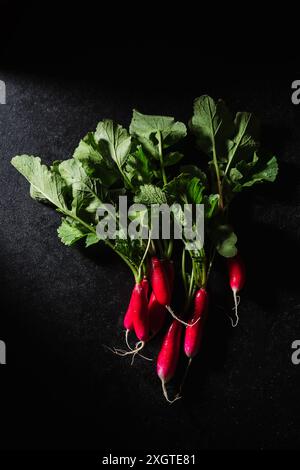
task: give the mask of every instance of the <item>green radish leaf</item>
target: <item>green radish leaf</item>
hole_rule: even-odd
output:
[[[134,210],[136,211],[131,210],[127,217],[131,220],[139,220],[140,224],[146,226],[148,226],[148,209],[146,208],[142,210]]]
[[[180,173],[179,175],[175,177],[166,184],[163,188],[164,192],[168,195],[168,198],[174,199],[178,199],[181,195],[185,195],[187,186],[191,179],[190,177],[191,176],[186,173]]]
[[[260,183],[264,181],[274,182],[277,176],[278,170],[278,165],[276,157],[274,156],[270,159],[260,158],[254,153],[253,162],[248,163],[243,160],[238,162],[235,168],[230,169],[230,179],[233,192],[240,192],[243,188],[252,186],[257,183]]]
[[[33,199],[39,201],[37,202],[41,202],[45,204],[49,204],[49,200],[38,190],[37,191],[36,187],[31,184],[30,185],[30,195]]]
[[[116,250],[124,256],[137,268],[138,268],[143,257],[146,245],[145,240],[135,239],[126,238],[128,239],[116,238],[114,246]]]
[[[87,232],[85,228],[80,225],[80,224],[73,221],[69,217],[67,218],[63,218],[61,224],[57,230],[59,238],[65,245],[70,246],[77,242],[79,240],[83,238],[87,235]]]
[[[138,188],[141,184],[151,183],[154,176],[154,173],[149,158],[145,154],[141,145],[139,145],[134,153],[129,155],[126,165],[125,170],[127,176],[129,180],[133,185],[133,186]]]
[[[219,198],[219,194],[211,194],[208,196],[204,195],[203,199],[205,215],[205,218],[209,219],[213,217],[217,212],[218,210]]]
[[[174,118],[166,116],[145,115],[133,109],[133,115],[129,130],[131,135],[141,143],[148,154],[149,153],[153,158],[159,159],[159,134],[161,138],[163,150],[175,144],[186,136],[186,126],[181,122],[175,122]]]
[[[87,175],[80,161],[76,160],[72,158],[73,159],[69,159],[62,161],[59,165],[59,172],[60,174],[69,186],[74,186],[74,188],[80,187],[83,183],[92,181]]]
[[[216,240],[216,248],[219,254],[224,257],[229,258],[235,256],[237,253],[236,242],[237,244],[237,238],[236,234],[232,231],[231,227],[227,225],[218,226],[215,234]]]
[[[59,175],[60,174],[59,171],[59,165],[61,162],[61,160],[55,160],[50,166],[50,171],[53,173],[55,173]]]
[[[67,191],[67,183],[60,175],[55,172],[53,172],[45,165],[41,164],[41,158],[27,155],[15,156],[11,161],[12,165],[31,183],[30,192],[31,196],[40,201],[47,201],[63,211],[67,209],[67,204],[65,198]]]
[[[85,248],[86,246],[86,248],[99,242],[100,240],[100,238],[98,238],[97,234],[93,233],[89,233],[86,237]]]
[[[89,232],[87,228],[83,226],[79,222],[75,220],[70,217],[65,217],[67,218],[63,218],[61,224],[57,230],[59,238],[65,245],[70,246],[74,244],[81,239],[85,238],[85,247],[87,247],[97,243],[100,241],[96,233]]]
[[[137,203],[148,205],[155,204],[162,204],[167,203],[167,199],[165,194],[162,189],[157,186],[156,186],[148,184],[146,185],[140,186],[139,191],[134,198],[134,202]]]
[[[99,145],[97,144],[93,133],[88,133],[80,142],[74,153],[73,158],[80,161],[87,175],[98,179],[104,186],[109,187],[113,185],[120,177],[120,175],[115,164],[110,157],[104,156],[100,153]]]
[[[180,167],[181,172],[184,173],[191,175],[193,177],[197,177],[201,181],[204,186],[207,186],[207,177],[204,171],[203,171],[198,167],[195,165],[190,165],[192,164],[188,165],[184,165]]]
[[[196,177],[194,177],[188,182],[186,190],[187,194],[187,199],[189,203],[196,204],[200,204],[202,201],[202,196],[205,189],[205,187],[202,183],[200,179]]]
[[[205,185],[203,183],[203,177],[201,174],[202,180],[196,176],[192,177],[192,176],[186,173],[181,173],[172,180],[165,185],[163,189],[166,194],[167,194],[169,199],[174,201],[179,199],[183,202],[195,204],[200,204],[202,201],[202,196],[205,189]]]
[[[227,140],[231,138],[234,133],[234,125],[232,117],[224,102],[219,99],[216,103],[211,97],[204,95],[194,100],[194,113],[189,125],[192,132],[195,135],[197,144],[201,150],[209,156],[211,156],[214,150],[219,155],[224,154],[224,149],[226,148]]]
[[[94,134],[94,138],[99,147],[100,152],[102,156],[106,159],[111,158],[117,165],[120,170],[127,160],[131,149],[131,137],[126,129],[111,120],[107,119],[98,123],[96,131]]]
[[[259,123],[256,117],[252,113],[244,112],[237,112],[234,122],[235,128],[235,134],[233,138],[228,141],[228,156],[227,154],[228,162],[228,168],[233,161],[248,160],[252,158],[254,152],[258,150],[259,146],[258,138],[259,132]]]
[[[95,215],[97,209],[101,204],[102,202],[99,196],[101,193],[101,189],[100,182],[95,179],[88,177],[80,161],[73,159],[62,161],[59,166],[59,170],[61,175],[69,186],[72,188],[72,194],[73,198],[72,203],[72,211],[77,215],[82,215],[82,212],[94,213]]]
[[[184,156],[185,155],[181,153],[176,151],[177,152],[171,152],[166,154],[163,160],[165,168],[166,167],[172,166],[178,163]]]

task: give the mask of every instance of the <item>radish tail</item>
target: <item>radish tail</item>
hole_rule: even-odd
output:
[[[144,347],[145,343],[146,342],[141,341],[136,344],[136,351],[133,355],[132,358],[131,365],[133,365],[136,354],[148,361],[153,361],[153,359],[151,358],[149,358],[143,355],[138,352],[139,351]],[[139,345],[141,346],[138,346]]]
[[[238,306],[240,302],[240,296],[237,296],[237,292],[234,288],[233,292],[234,304],[235,317],[234,321],[231,317],[229,317],[233,328],[237,326],[239,322],[238,307]]]
[[[125,332],[125,341],[127,346],[129,350],[132,350],[131,346],[129,345],[128,338],[130,330],[128,328]]]
[[[196,324],[201,318],[200,316],[193,324],[185,322],[182,320],[177,316],[176,315],[169,305],[167,305],[164,307],[168,310],[172,317],[182,324],[188,327],[196,325]]]
[[[136,343],[135,349],[130,348],[130,351],[125,351],[121,349],[117,348],[114,348],[114,352],[118,355],[123,356],[130,355],[134,354],[134,355],[139,352],[143,348],[145,344],[143,341],[138,341],[140,342]]]
[[[132,358],[131,365],[133,364],[135,357],[137,354],[143,358],[149,361],[152,361],[152,359],[145,356],[139,353],[144,347],[145,346],[145,342],[144,341],[140,341],[135,345],[135,349],[130,348],[130,351],[125,351],[123,350],[118,348],[114,348],[114,350],[113,350],[109,348],[111,351],[120,356],[123,356],[132,355]]]
[[[161,380],[162,386],[162,388],[163,394],[167,402],[171,404],[175,402],[176,401],[181,398],[180,396],[176,395],[176,396],[172,401],[169,397],[167,392],[166,385],[165,381]]]

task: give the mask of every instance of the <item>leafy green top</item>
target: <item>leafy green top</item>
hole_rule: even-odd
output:
[[[214,246],[222,256],[229,257],[235,255],[237,238],[228,220],[228,206],[235,194],[246,188],[265,181],[274,181],[278,171],[277,159],[261,151],[259,139],[259,123],[252,113],[238,112],[234,119],[223,100],[215,101],[205,94],[194,101],[194,111],[188,127],[196,138],[197,145],[209,158],[207,172],[192,164],[180,166],[177,171],[173,167],[182,161],[183,155],[175,146],[186,137],[187,131],[185,124],[167,116],[145,115],[134,109],[129,131],[108,118],[99,122],[95,132],[89,132],[79,143],[71,159],[56,161],[49,167],[42,164],[40,158],[28,155],[15,156],[11,163],[30,182],[30,194],[35,200],[53,205],[63,215],[58,234],[63,243],[69,246],[84,238],[86,246],[99,242],[96,230],[97,208],[108,202],[114,204],[118,194],[127,194],[131,201],[144,204],[148,207],[153,204],[177,203],[179,208],[174,213],[174,218],[182,221],[182,204],[204,204],[208,244]],[[139,272],[147,241],[140,239],[118,239],[104,242],[117,252],[131,268],[135,275]],[[143,222],[146,210],[129,216]],[[194,259],[203,260],[203,251],[193,252]],[[167,256],[171,256],[172,242],[167,247]]]

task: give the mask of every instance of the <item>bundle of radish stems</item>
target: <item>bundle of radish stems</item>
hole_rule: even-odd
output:
[[[28,155],[15,156],[11,163],[30,183],[30,194],[33,199],[54,206],[63,218],[57,233],[62,242],[68,246],[83,240],[86,247],[101,242],[118,254],[131,270],[134,277],[134,285],[128,307],[123,320],[127,349],[113,348],[116,354],[133,358],[138,355],[148,359],[144,354],[144,346],[158,334],[164,335],[157,359],[157,374],[161,381],[164,396],[170,404],[181,397],[182,387],[192,360],[200,351],[209,309],[208,283],[216,256],[222,256],[228,267],[228,283],[233,293],[233,307],[228,307],[233,327],[238,323],[239,293],[245,283],[245,267],[237,247],[237,238],[230,219],[230,205],[234,197],[243,190],[263,181],[274,182],[278,169],[276,157],[264,151],[260,143],[258,119],[250,112],[237,112],[234,118],[223,101],[204,95],[195,99],[192,117],[187,126],[171,117],[147,115],[134,110],[129,130],[108,119],[99,122],[95,132],[89,132],[80,142],[71,159],[55,162],[49,167],[42,164],[40,158]],[[204,204],[204,242],[190,248],[188,239],[152,239],[151,224],[147,224],[148,238],[101,237],[96,229],[99,219],[96,208],[108,202],[117,208],[116,197],[126,194],[131,202],[146,205],[146,213],[154,205],[177,203],[179,209],[172,222],[182,223],[183,206],[189,203],[193,207]],[[187,358],[187,368],[177,394],[171,400],[165,387],[175,375],[181,349]],[[199,151],[199,167],[193,163],[182,165],[183,153],[175,145],[187,138],[188,130]],[[182,300],[179,310],[175,311],[172,300],[175,277],[174,260],[180,252]],[[137,211],[128,217],[144,226],[145,211]]]

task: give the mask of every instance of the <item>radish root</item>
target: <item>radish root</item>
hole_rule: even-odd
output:
[[[166,385],[165,381],[161,380],[162,386],[162,388],[163,394],[165,398],[168,403],[173,404],[173,403],[181,398],[181,395],[180,397],[178,393],[173,400],[170,399],[167,392]]]
[[[165,307],[174,319],[175,319],[187,327],[190,327],[196,325],[196,323],[201,319],[201,315],[195,322],[192,323],[189,323],[185,322],[178,317],[174,312],[169,305],[166,305]]]
[[[129,350],[132,350],[131,346],[129,345],[128,338],[130,331],[128,328],[125,332],[125,341],[127,346]]]
[[[239,322],[238,308],[240,301],[240,296],[237,295],[237,292],[234,288],[233,292],[234,304],[233,310],[235,311],[235,319],[234,319],[230,316],[229,316],[231,323],[231,324],[233,328],[237,326]]]
[[[137,354],[146,360],[151,361],[154,359],[150,358],[149,358],[139,353],[144,347],[145,346],[145,342],[144,341],[140,341],[136,343],[135,348],[136,349],[132,349],[128,344],[130,351],[125,351],[121,349],[117,348],[115,348],[111,351],[120,356],[123,356],[132,355],[132,358],[131,365],[133,365],[135,357]]]
[[[130,351],[134,351],[133,350],[129,343],[128,338],[130,331],[128,328],[125,332],[125,341],[127,346]],[[146,360],[152,361],[153,359],[147,357],[137,352],[135,353]],[[134,355],[133,358],[131,365],[133,364],[134,360]],[[137,343],[136,346],[137,348],[137,345],[140,343]],[[122,351],[121,349],[120,351]],[[124,352],[126,352],[125,350]]]

